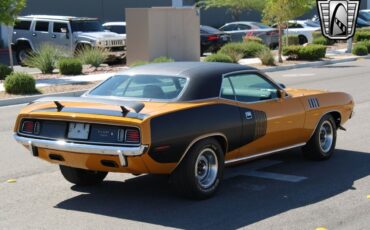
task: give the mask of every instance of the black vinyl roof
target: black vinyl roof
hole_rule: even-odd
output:
[[[171,63],[151,64],[132,68],[120,74],[127,75],[147,75],[170,76],[184,77],[189,79],[188,85],[183,94],[178,99],[178,101],[187,101],[218,97],[219,95],[222,82],[222,76],[229,73],[241,71],[259,71],[252,67],[236,64],[201,62],[175,62]]]

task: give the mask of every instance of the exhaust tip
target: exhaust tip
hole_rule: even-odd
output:
[[[114,168],[118,168],[118,164],[114,161],[108,160],[101,160],[101,164],[106,167]]]

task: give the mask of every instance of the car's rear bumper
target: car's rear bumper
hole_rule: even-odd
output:
[[[114,157],[119,160],[119,166],[126,166],[127,162],[126,157],[140,156],[144,154],[147,149],[147,145],[143,145],[136,147],[110,146],[95,145],[91,144],[80,144],[67,142],[63,141],[47,140],[24,137],[14,134],[15,140],[19,143],[30,149],[33,154],[37,156],[39,153],[38,149],[56,150],[54,151],[68,152],[80,154],[87,154],[106,156]]]

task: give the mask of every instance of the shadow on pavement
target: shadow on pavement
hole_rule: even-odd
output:
[[[323,162],[317,162],[305,161],[300,155],[299,149],[281,153],[268,159],[282,161],[282,163],[262,169],[266,171],[308,177],[303,181],[294,183],[243,176],[236,176],[225,180],[218,194],[214,198],[204,201],[195,201],[187,200],[177,197],[171,190],[165,177],[147,175],[138,177],[122,182],[107,181],[98,187],[83,189],[73,186],[72,189],[86,193],[64,201],[56,205],[56,208],[85,212],[170,227],[186,229],[202,229],[206,228],[231,229],[242,227],[293,209],[319,202],[328,198],[352,189],[354,181],[370,175],[370,154],[361,152],[338,150],[331,160]],[[234,170],[248,169],[248,163],[243,165],[226,170],[226,175]]]

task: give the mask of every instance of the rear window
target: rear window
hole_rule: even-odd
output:
[[[15,22],[14,29],[21,30],[29,30],[31,25],[31,21],[19,20],[18,20]]]
[[[269,29],[270,27],[264,24],[256,22],[254,22],[250,24],[252,25],[259,28],[264,29]]]
[[[49,22],[42,21],[38,21],[36,22],[35,31],[45,32],[48,32]]]
[[[147,100],[171,100],[177,98],[181,93],[184,89],[187,80],[186,78],[166,76],[141,75],[135,76],[128,76],[123,75],[119,76],[115,76],[109,79],[91,91],[89,95],[96,96],[110,96],[126,98],[137,98]]]
[[[62,23],[54,22],[53,28],[53,32],[56,33],[66,33],[68,30],[68,24],[66,23]]]

